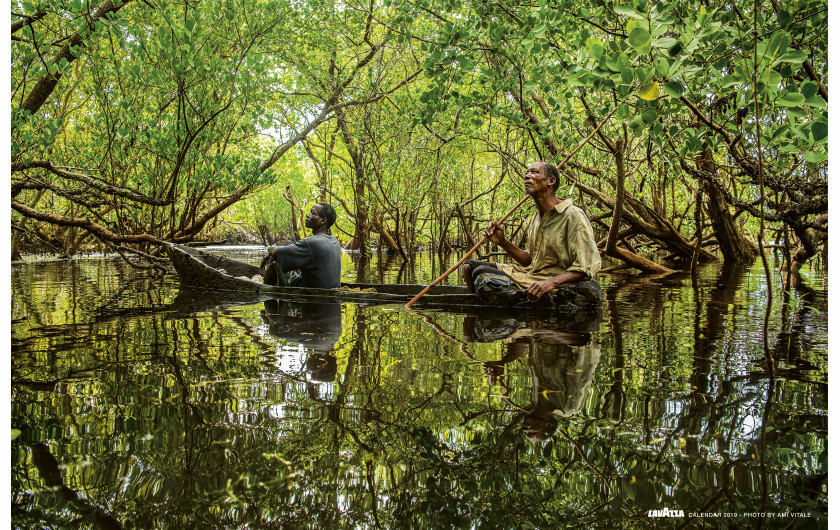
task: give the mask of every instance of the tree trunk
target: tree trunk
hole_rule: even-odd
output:
[[[472,248],[476,243],[472,235],[468,220],[466,218],[460,206],[461,205],[456,204],[454,210],[459,219],[459,221],[467,242],[467,248]]]
[[[26,230],[25,226],[28,220],[28,217],[22,217],[21,221],[17,226],[19,230],[15,230],[12,238],[11,259],[14,260],[21,260],[20,249],[20,242],[22,237]],[[29,205],[33,209],[44,194],[44,189],[39,189],[34,198]]]
[[[636,215],[627,208],[622,208],[622,221],[626,223],[638,234],[648,237],[673,254],[687,261],[691,260],[696,246],[684,237],[667,218],[662,217],[642,203],[623,191],[624,203],[637,213],[644,212],[644,220],[640,215]],[[579,190],[604,204],[608,208],[614,208],[615,202],[613,198],[606,194],[580,183],[573,174],[565,172],[575,182]],[[717,258],[707,250],[703,249],[700,254],[701,261],[712,261]]]
[[[438,254],[445,252],[443,251],[451,252],[452,248],[448,240],[448,232],[449,226],[452,216],[453,209],[445,209],[441,206],[441,217],[440,219],[441,223],[440,236],[438,246]]]
[[[384,243],[384,245],[388,251],[399,251],[401,250],[394,238],[390,233],[387,228],[386,222],[383,215],[380,214],[371,218],[372,224],[379,234],[381,239],[380,248]]]
[[[352,168],[355,179],[354,189],[355,209],[354,215],[355,219],[355,227],[354,234],[347,246],[350,250],[358,250],[366,256],[369,252],[368,246],[369,216],[368,207],[365,196],[366,186],[366,179],[364,163],[364,144],[358,145],[354,140],[347,122],[345,113],[337,108],[336,113],[344,142],[350,156]]]
[[[816,222],[825,224],[826,231],[821,231],[811,228],[805,228],[797,227],[793,229],[799,241],[799,245],[797,249],[793,254],[791,258],[791,273],[798,273],[802,265],[810,258],[817,254],[818,246],[822,243],[827,245],[828,239],[827,228],[828,218],[828,214],[822,214],[814,218]]]
[[[673,270],[655,263],[632,252],[617,247],[618,235],[622,217],[624,198],[625,169],[624,162],[624,141],[620,138],[617,142],[608,144],[613,152],[616,163],[616,195],[612,220],[606,245],[605,254],[618,259],[644,272],[659,273],[669,273]]]
[[[745,237],[736,223],[723,194],[714,186],[704,186],[707,198],[707,207],[714,232],[721,252],[725,261],[736,262],[751,262],[758,256],[758,250],[757,245]],[[716,172],[711,150],[706,146],[701,157],[697,158],[696,163],[699,170],[714,174]]]

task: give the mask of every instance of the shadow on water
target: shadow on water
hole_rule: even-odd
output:
[[[652,280],[618,276],[601,279],[605,302],[601,314],[417,311],[393,305],[302,304],[273,299],[204,297],[178,290],[171,278],[160,283],[113,260],[90,260],[13,267],[12,334],[12,427],[21,431],[12,444],[12,501],[14,526],[24,528],[77,526],[138,528],[195,526],[204,528],[515,527],[779,527],[827,524],[827,293],[805,289],[781,294],[771,325],[775,378],[769,375],[761,333],[767,288],[758,267],[707,267],[696,273]],[[373,261],[350,273],[370,281],[418,281],[414,274],[447,265]],[[648,511],[665,509],[684,511],[680,517],[650,517]],[[719,515],[692,520],[694,511]]]

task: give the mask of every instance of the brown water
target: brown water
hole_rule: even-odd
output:
[[[112,259],[90,258],[12,265],[12,429],[11,497],[13,525],[20,528],[419,528],[696,527],[827,527],[827,295],[821,275],[805,277],[814,289],[782,294],[778,275],[773,280],[775,300],[766,341],[762,331],[767,286],[759,263],[743,268],[706,267],[697,274],[662,280],[600,278],[605,296],[603,315],[586,334],[565,315],[468,314],[407,310],[401,306],[309,305],[269,302],[234,305],[179,291],[175,277],[158,278]],[[376,259],[362,266],[345,255],[345,278],[371,281],[428,282],[451,263],[422,257],[414,267]],[[259,261],[257,249],[225,250],[242,260]]]

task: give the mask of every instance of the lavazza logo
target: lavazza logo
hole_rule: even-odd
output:
[[[648,517],[684,517],[684,511],[680,509],[678,510],[670,509],[666,507],[662,509],[656,510],[648,510]]]

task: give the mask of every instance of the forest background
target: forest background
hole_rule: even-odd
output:
[[[691,1],[629,2],[557,0],[487,2],[454,0],[190,0],[12,1],[11,130],[12,260],[31,248],[69,256],[89,250],[117,252],[136,266],[163,269],[160,242],[243,240],[268,244],[302,235],[302,217],[314,201],[332,202],[340,213],[336,234],[351,250],[389,249],[410,261],[418,247],[442,252],[473,245],[487,221],[499,217],[522,196],[521,177],[530,161],[561,161],[605,119],[604,125],[562,170],[560,197],[570,196],[590,215],[602,253],[615,259],[611,267],[660,272],[709,260],[752,261],[762,254],[758,245],[778,247],[794,273],[809,260],[826,258],[828,213],[827,144],[828,13],[826,0]],[[508,224],[508,236],[520,242],[528,209],[522,207]]]

